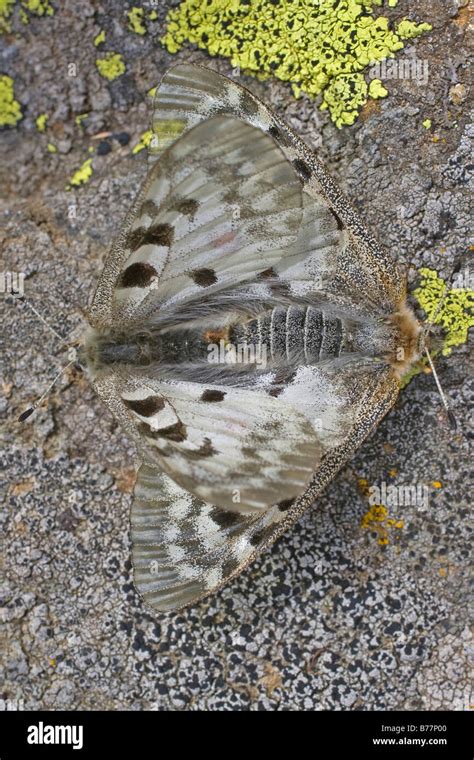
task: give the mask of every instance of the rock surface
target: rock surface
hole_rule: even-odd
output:
[[[455,434],[446,426],[432,377],[420,374],[403,392],[393,411],[305,517],[251,568],[219,594],[178,615],[150,615],[132,588],[128,520],[135,461],[132,449],[83,376],[68,370],[32,422],[18,424],[17,417],[42,391],[65,361],[66,351],[24,303],[1,297],[6,336],[1,403],[5,494],[6,574],[1,587],[6,635],[4,699],[23,700],[25,709],[279,709],[320,710],[467,709],[470,703],[467,658],[469,635],[466,622],[469,487],[468,419],[465,410],[472,396],[466,345],[439,361],[438,370],[460,424]],[[176,59],[208,63],[228,75],[231,66],[189,48],[172,58],[159,44],[165,13],[175,2],[161,3],[145,37],[129,32],[123,2],[105,0],[100,3],[64,1],[53,17],[33,18],[27,27],[15,17],[12,32],[2,41],[0,70],[13,78],[24,117],[17,127],[1,131],[2,270],[25,273],[25,297],[62,336],[79,337],[84,329],[86,309],[110,242],[146,171],[146,151],[131,152],[149,123],[150,103],[145,94]],[[274,107],[316,150],[379,239],[407,268],[413,285],[417,268],[428,266],[447,276],[467,243],[469,214],[466,164],[469,159],[469,124],[464,94],[468,84],[465,2],[399,2],[400,13],[431,22],[433,29],[401,53],[429,62],[429,79],[424,87],[409,79],[389,82],[390,97],[365,109],[355,126],[338,131],[309,99],[295,100],[284,83],[241,80]],[[372,484],[427,486],[428,502],[390,507],[386,521],[370,521],[368,500],[360,488],[361,478]],[[98,74],[93,40],[102,29],[107,33],[104,48],[122,54],[127,72],[110,83]],[[71,175],[91,157],[93,172],[88,184],[67,191]],[[47,112],[46,132],[40,134],[34,120]],[[96,148],[104,139],[111,149]],[[77,125],[76,116],[90,114]]]

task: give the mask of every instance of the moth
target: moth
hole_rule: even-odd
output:
[[[244,87],[204,67],[182,63],[167,71],[157,91],[153,116],[155,146],[147,176],[107,258],[92,303],[82,356],[96,391],[136,445],[142,463],[138,471],[131,511],[132,553],[135,586],[146,603],[158,611],[178,610],[216,591],[243,570],[308,508],[397,400],[400,378],[424,351],[424,331],[407,303],[406,276],[379,246],[306,144],[277,116]]]

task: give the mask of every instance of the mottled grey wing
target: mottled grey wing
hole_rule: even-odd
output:
[[[216,384],[205,385],[195,382],[166,381],[132,373],[120,390],[120,397],[141,438],[140,451],[145,461],[156,464],[177,483],[197,497],[209,503],[241,514],[263,512],[279,501],[295,498],[304,491],[321,458],[322,444],[319,434],[310,417],[299,410],[295,404],[287,404],[254,387],[245,389]]]
[[[184,314],[189,305],[209,301],[227,306],[252,300],[265,303],[299,301],[323,304],[357,318],[394,312],[405,295],[405,280],[391,258],[380,249],[304,143],[244,88],[206,68],[184,65],[167,72],[158,91],[154,122],[160,145],[160,135],[167,134],[159,160],[152,167],[143,186],[106,261],[91,308],[91,322],[97,327],[161,319],[164,323],[167,312]]]
[[[288,272],[288,260],[276,266],[277,273],[291,285],[293,295],[322,293],[327,301],[335,301],[340,308],[345,302],[349,311],[355,308],[363,313],[368,310],[386,313],[394,312],[406,295],[406,280],[402,271],[366,229],[357,214],[310,149],[285,123],[244,87],[210,69],[192,64],[178,64],[165,74],[157,91],[153,119],[153,128],[156,138],[151,160],[156,160],[165,149],[181,138],[189,130],[213,116],[225,114],[238,118],[272,137],[300,177],[303,188],[303,204],[306,210],[298,244],[299,249],[308,238],[307,255],[301,257],[294,251],[293,268]],[[314,241],[315,231],[321,234],[321,225],[333,234],[329,218],[339,234],[339,244],[335,249],[330,240]]]
[[[218,116],[195,127],[169,148],[151,169],[119,236],[106,261],[92,305],[92,323],[98,326],[143,321],[157,311],[165,311],[174,305],[180,306],[188,301],[212,297],[215,293],[257,280],[259,273],[276,265],[284,254],[296,244],[302,217],[301,183],[294,169],[271,138],[240,120],[225,116]]]
[[[220,509],[197,498],[157,468],[149,465],[142,465],[139,471],[131,514],[132,532],[132,553],[135,585],[146,603],[156,610],[171,611],[190,604],[218,589],[240,572],[265,548],[287,529],[317,497],[395,402],[399,387],[388,368],[367,367],[354,372],[348,366],[343,374],[353,400],[344,407],[346,423],[343,433],[337,434],[335,430],[327,437],[324,457],[317,468],[305,493],[295,500],[282,501],[262,513],[242,514]]]

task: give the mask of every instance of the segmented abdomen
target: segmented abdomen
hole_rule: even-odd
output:
[[[271,311],[267,312],[256,319],[234,325],[230,332],[229,341],[234,344],[248,344],[256,348],[265,347],[268,356],[275,363],[283,362],[293,364],[313,364],[339,356],[344,340],[344,328],[340,319],[326,314],[311,306],[290,306],[288,307],[276,307]]]

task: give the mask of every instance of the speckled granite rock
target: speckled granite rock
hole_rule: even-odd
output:
[[[178,615],[151,616],[142,606],[131,584],[128,516],[133,478],[133,451],[82,376],[71,372],[62,379],[32,424],[19,425],[16,417],[43,389],[66,358],[58,340],[48,334],[25,305],[1,298],[6,337],[1,404],[5,498],[6,574],[1,586],[6,637],[4,699],[23,699],[26,709],[344,709],[466,709],[470,702],[467,659],[469,640],[466,620],[469,486],[469,431],[466,407],[472,399],[467,345],[439,362],[440,376],[457,412],[460,427],[454,435],[444,424],[435,385],[429,376],[419,375],[402,394],[394,410],[301,522],[224,592]],[[62,335],[81,335],[85,310],[109,243],[146,170],[145,150],[133,156],[131,149],[148,126],[149,108],[144,95],[173,60],[157,43],[166,9],[175,3],[161,3],[150,33],[142,38],[127,31],[122,2],[78,3],[67,0],[53,17],[33,19],[27,28],[17,21],[1,47],[1,70],[12,77],[25,117],[17,127],[0,133],[4,270],[25,272],[25,295]],[[283,115],[318,152],[383,244],[414,273],[423,264],[448,275],[454,258],[465,251],[469,216],[466,165],[470,154],[467,104],[452,95],[452,87],[467,83],[465,13],[456,2],[434,4],[424,0],[411,5],[417,18],[430,20],[434,30],[403,52],[429,61],[429,80],[424,88],[409,80],[390,81],[390,97],[365,110],[356,126],[339,131],[307,100],[295,101],[282,83],[242,80]],[[403,527],[387,524],[369,530],[361,524],[370,507],[357,485],[361,477],[370,484],[427,485],[429,505],[392,507],[389,514]],[[107,49],[122,53],[128,72],[110,84],[97,74],[93,39],[102,28],[107,31]],[[128,146],[111,139],[111,150],[102,155],[87,153],[99,132],[130,133]],[[70,176],[91,156],[94,172],[89,183],[69,193],[64,190]],[[50,114],[45,135],[38,132],[34,121],[41,112]],[[207,62],[203,53],[187,51],[179,58]],[[211,64],[228,74],[227,63],[213,60]],[[400,0],[401,13],[410,14],[410,3]],[[79,127],[74,118],[81,113],[90,113]],[[76,76],[67,76],[70,63],[76,64]],[[421,124],[431,118],[431,131]],[[47,142],[58,148],[49,154]]]

